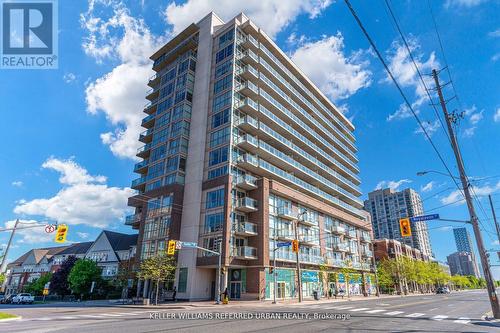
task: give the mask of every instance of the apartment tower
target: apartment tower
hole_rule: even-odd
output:
[[[371,213],[374,236],[377,240],[385,238],[397,240],[402,243],[419,250],[426,256],[432,257],[432,252],[426,222],[411,222],[412,237],[402,237],[400,232],[399,219],[409,217],[424,215],[423,205],[420,197],[418,193],[410,188],[400,191],[396,191],[390,188],[385,189],[380,189],[369,193],[368,198],[364,203],[365,210]]]
[[[371,248],[371,225],[362,205],[353,125],[291,61],[263,31],[242,13],[226,23],[211,12],[198,23],[190,25],[152,55],[154,75],[149,81],[150,91],[146,97],[150,102],[144,109],[146,116],[141,123],[145,130],[138,139],[145,144],[136,155],[142,159],[133,169],[141,176],[131,184],[138,193],[129,199],[129,205],[136,208],[135,214],[127,218],[126,223],[139,230],[138,258],[142,260],[165,249],[169,239],[198,243],[202,247],[217,251],[222,250],[222,291],[227,287],[232,298],[264,299],[272,297],[274,285],[270,269],[275,254],[277,259],[278,298],[297,297],[297,277],[295,271],[295,254],[288,245],[274,251],[276,242],[286,242],[294,239],[294,224],[300,241],[300,258],[304,293],[306,297],[326,283],[319,272],[320,264],[332,271],[347,265],[359,271],[360,277],[352,280],[353,291],[370,290]],[[178,266],[175,283],[178,298],[191,300],[212,299],[215,292],[217,256],[194,249],[181,249],[176,253]],[[148,281],[138,287],[147,296]]]

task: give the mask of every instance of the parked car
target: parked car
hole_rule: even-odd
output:
[[[12,298],[12,303],[15,304],[31,304],[34,302],[34,298],[31,294],[27,293],[21,293]]]
[[[2,304],[8,304],[12,303],[12,298],[16,296],[16,294],[8,294],[6,298],[2,300]]]
[[[436,293],[439,294],[449,294],[450,292],[449,288],[445,287],[439,287],[438,289],[437,287]]]
[[[5,295],[4,294],[0,294],[0,304],[3,304],[5,300]]]

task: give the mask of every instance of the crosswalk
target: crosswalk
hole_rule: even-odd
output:
[[[93,314],[78,314],[72,315],[56,316],[50,317],[46,316],[42,317],[26,318],[21,319],[20,321],[40,321],[63,320],[84,320],[107,319],[109,320],[132,316],[137,316],[149,314],[152,310],[141,310],[143,311],[120,312],[116,312]]]
[[[368,314],[388,316],[400,316],[406,318],[426,318],[437,321],[443,321],[448,320],[458,324],[467,324],[471,323],[471,319],[467,317],[460,317],[458,318],[445,315],[428,315],[424,313],[416,312],[407,312],[399,310],[386,309],[362,307],[357,307],[353,305],[332,305],[331,303],[306,305],[307,304],[294,303],[287,306],[294,307],[298,307],[306,309],[329,310],[333,310],[351,312],[357,314],[365,313]]]

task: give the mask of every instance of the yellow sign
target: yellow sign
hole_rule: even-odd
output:
[[[45,296],[49,294],[49,289],[44,289],[43,292],[44,297]]]
[[[400,222],[400,226],[401,236],[404,237],[410,237],[412,234],[411,230],[410,219],[408,218],[404,218],[399,220]]]
[[[55,237],[55,242],[60,243],[64,243],[66,240],[66,238],[68,230],[68,226],[65,224],[60,224],[62,225],[58,225]]]
[[[176,240],[169,240],[168,244],[167,253],[169,255],[173,255],[175,254],[176,244],[177,243]]]
[[[298,240],[292,240],[292,251],[296,253],[300,252],[299,251],[299,244]]]

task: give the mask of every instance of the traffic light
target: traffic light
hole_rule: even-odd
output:
[[[68,230],[68,226],[65,224],[61,224],[59,225],[58,225],[55,237],[55,242],[60,243],[64,243],[66,240],[66,238]]]
[[[177,243],[176,240],[169,240],[168,244],[167,253],[169,255],[173,255],[175,254],[176,244]]]
[[[299,244],[298,240],[292,240],[292,251],[296,253],[300,252],[299,251]]]
[[[400,219],[400,226],[401,236],[404,237],[409,237],[412,235],[411,231],[411,227],[409,218],[402,218],[404,219]]]
[[[271,266],[269,269],[269,273],[271,276],[274,272],[274,266]]]

